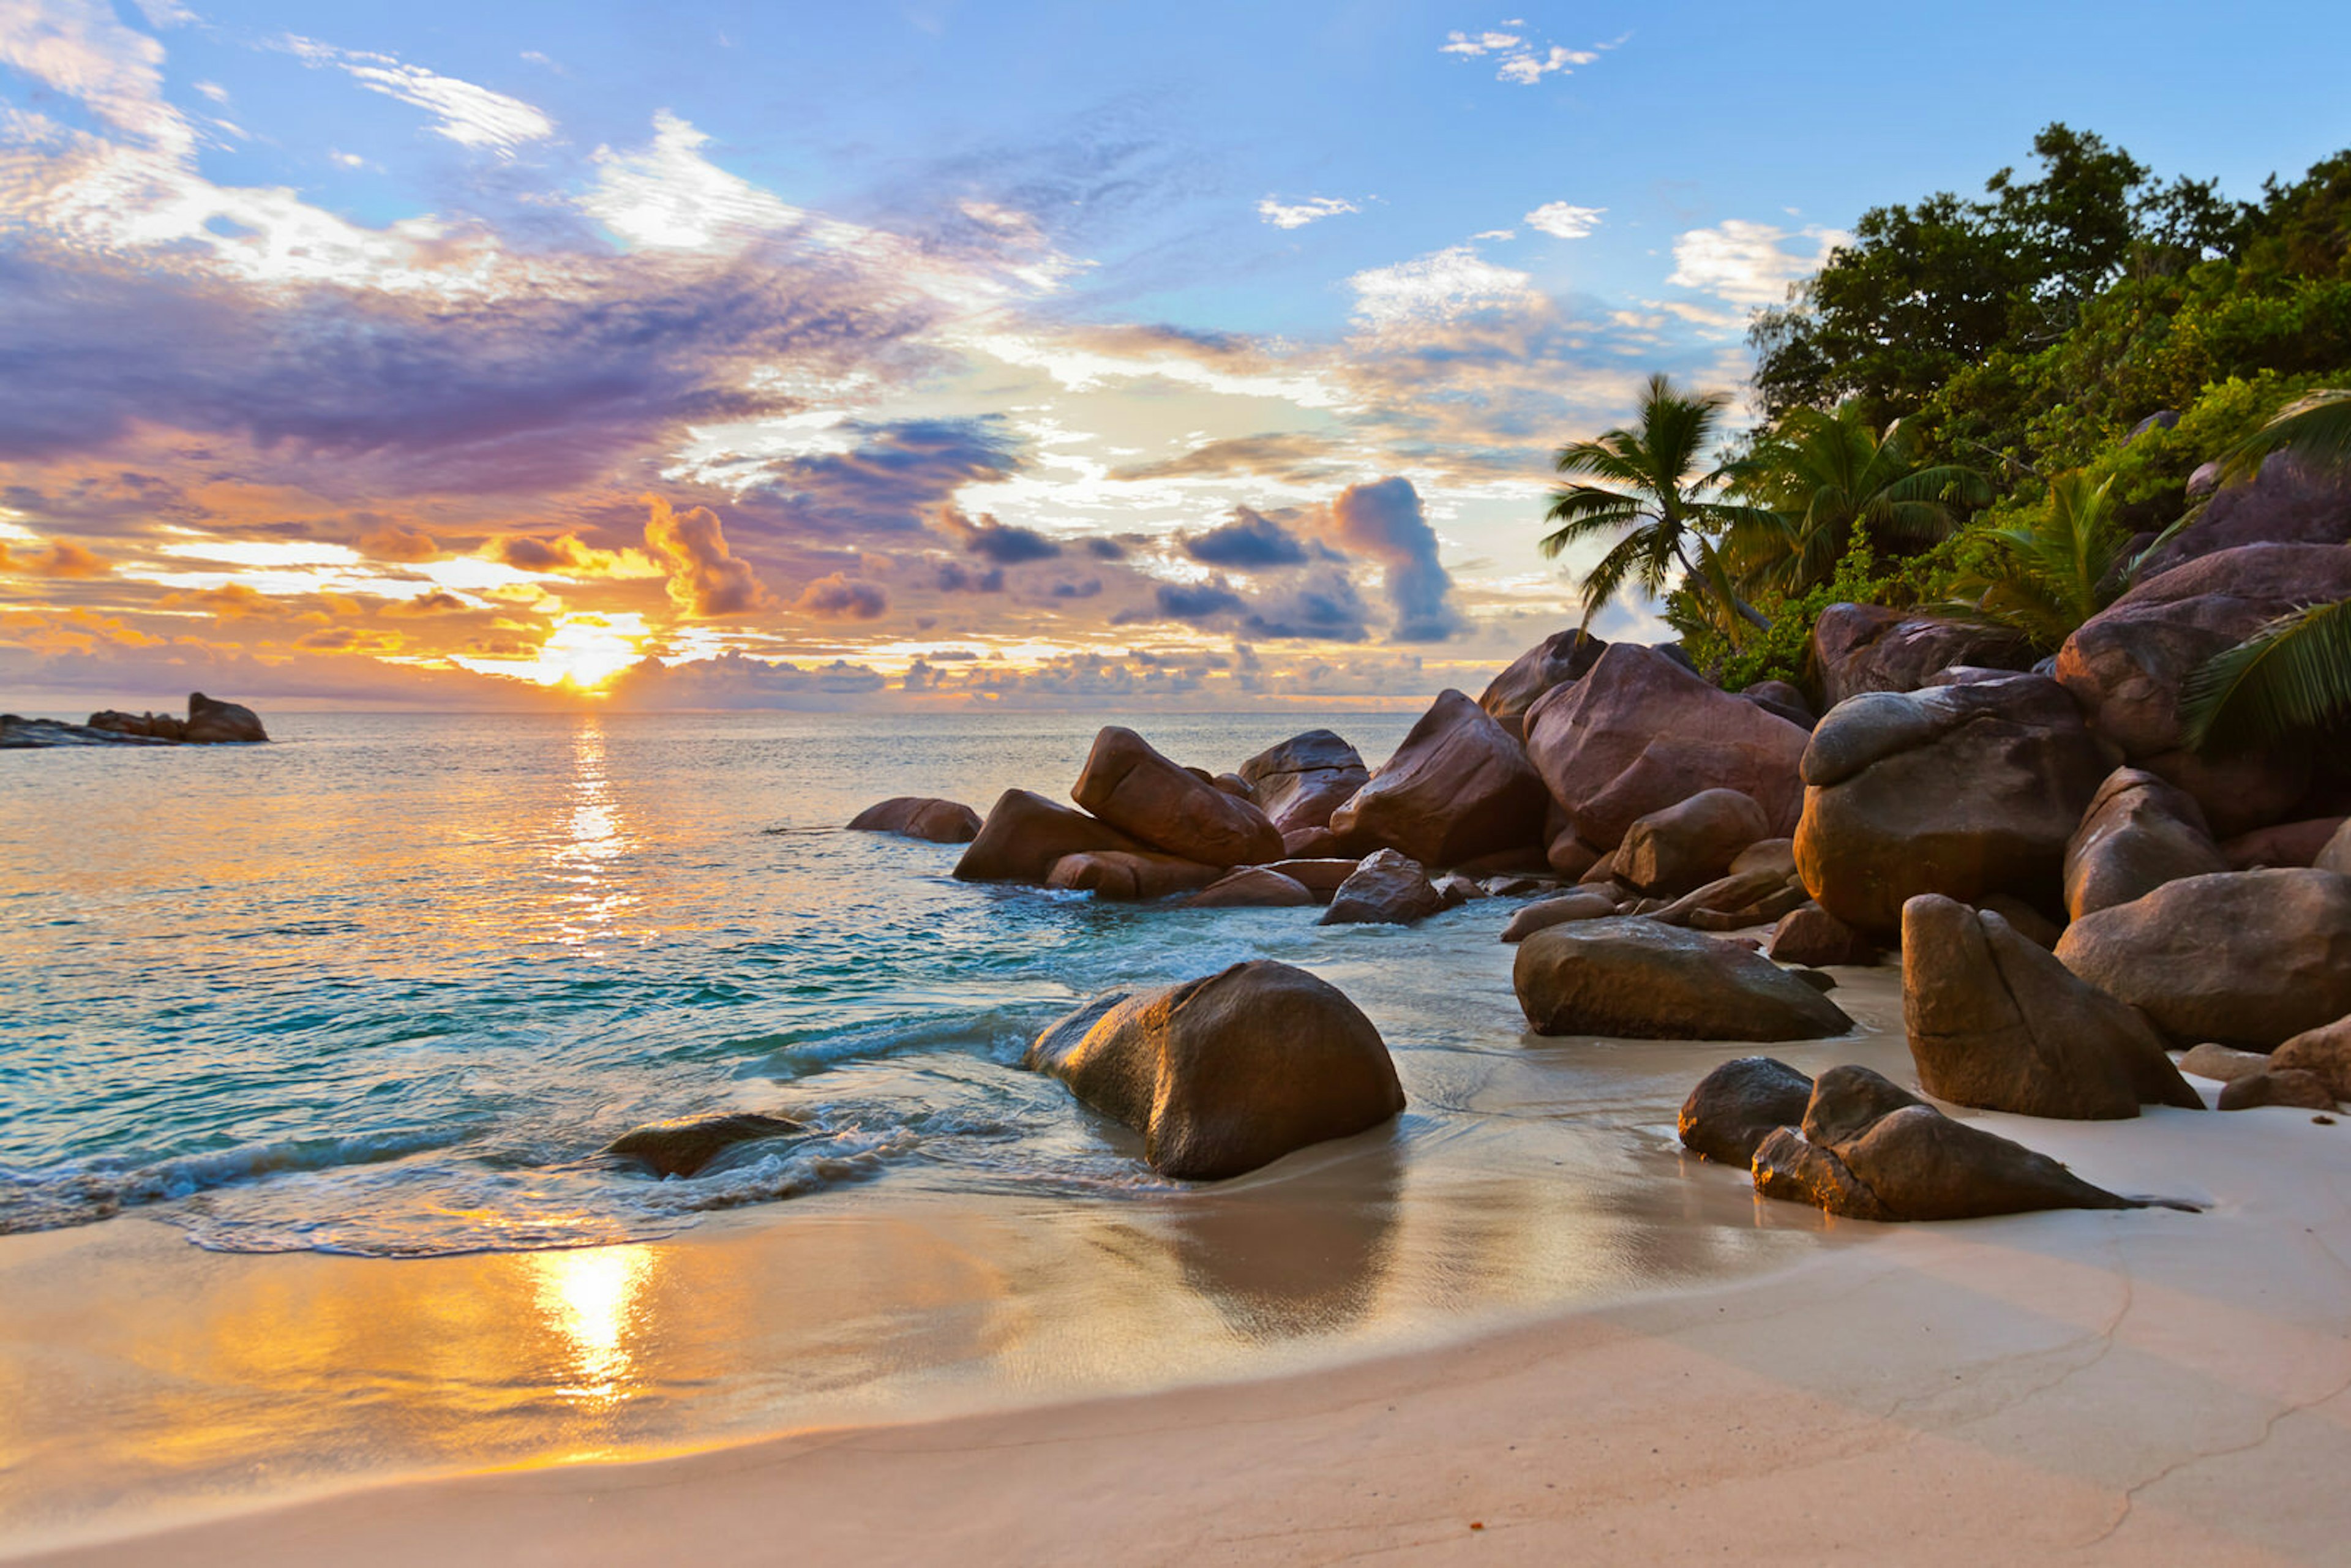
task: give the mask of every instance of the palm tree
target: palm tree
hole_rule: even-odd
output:
[[[1561,526],[1539,541],[1544,557],[1556,558],[1571,545],[1590,538],[1621,533],[1621,537],[1582,577],[1585,624],[1631,579],[1653,598],[1662,597],[1676,567],[1700,599],[1711,597],[1726,610],[1758,628],[1771,623],[1738,594],[1710,538],[1760,516],[1758,509],[1709,498],[1727,481],[1728,470],[1722,465],[1697,474],[1716,437],[1728,394],[1684,395],[1663,374],[1649,377],[1633,428],[1610,429],[1594,440],[1569,444],[1559,452],[1554,467],[1564,476],[1587,476],[1620,487],[1572,482],[1552,492],[1545,518]]]
[[[2140,567],[2186,522],[2176,523],[2141,550],[2129,552],[2130,529],[2119,520],[2110,497],[2113,477],[2094,486],[2086,471],[2074,470],[2052,480],[2048,509],[2041,517],[1986,532],[1982,537],[1992,548],[1989,559],[1978,560],[1956,586],[1982,615],[2022,632],[2039,647],[2054,650],[2084,622],[2105,608],[2133,583]]]
[[[1764,519],[1735,525],[1724,550],[1740,584],[1792,597],[1830,580],[1860,529],[1879,556],[1931,546],[1956,531],[1961,519],[1954,505],[1982,506],[1993,499],[1991,483],[1976,469],[1951,464],[1920,466],[1899,421],[1879,433],[1868,423],[1858,402],[1848,400],[1833,413],[1801,406],[1783,414],[1775,433],[1734,469],[1738,492],[1767,508]]]

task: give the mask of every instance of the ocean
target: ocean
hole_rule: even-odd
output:
[[[959,849],[842,830],[860,808],[893,794],[941,794],[985,808],[1006,787],[1065,793],[1100,723],[1128,722],[1176,759],[1219,770],[1302,728],[1336,727],[1376,764],[1412,715],[1239,716],[272,715],[268,747],[0,752],[0,1385],[16,1393],[0,1433],[0,1510],[67,1530],[141,1509],[433,1469],[655,1451],[784,1429],[1262,1374],[1787,1263],[1824,1240],[1816,1212],[1755,1200],[1742,1172],[1702,1166],[1678,1150],[1673,1112],[1690,1084],[1739,1046],[1528,1036],[1510,987],[1507,900],[1479,900],[1414,927],[1317,926],[1314,909],[1192,910],[952,880]],[[1175,982],[1260,956],[1300,965],[1337,984],[1382,1030],[1409,1100],[1396,1123],[1224,1183],[1187,1186],[1153,1174],[1136,1139],[1019,1063],[1038,1030],[1095,990]],[[688,1179],[657,1180],[597,1153],[642,1122],[725,1111],[777,1112],[815,1129]],[[1898,996],[1865,971],[1838,995],[1865,1036],[1778,1051],[1808,1071],[1897,1044]]]

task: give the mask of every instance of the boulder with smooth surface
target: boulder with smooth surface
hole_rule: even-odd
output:
[[[2001,627],[1923,616],[1875,605],[1839,603],[1823,609],[1812,632],[1812,652],[1827,708],[1866,692],[1908,692],[1928,685],[1938,673],[1954,666],[2025,670],[2033,663],[2030,645],[2021,634]]]
[[[1141,852],[1145,846],[1097,819],[1027,790],[1011,789],[1000,796],[951,874],[963,881],[1045,883],[1058,862],[1067,856],[1092,852]]]
[[[1606,1035],[1630,1038],[1772,1041],[1826,1038],[1850,1030],[1853,1020],[1825,997],[1746,946],[1647,920],[1617,917],[1553,925],[1529,936],[1519,946],[1512,980],[1524,1014],[1535,1033]]]
[[[1610,645],[1582,679],[1547,693],[1527,715],[1527,753],[1583,843],[1604,854],[1615,850],[1635,821],[1713,788],[1738,790],[1761,806],[1771,834],[1791,833],[1803,803],[1799,768],[1807,738],[1806,730],[1711,685],[1667,655],[1635,643]]]
[[[1207,1181],[1238,1176],[1312,1144],[1363,1133],[1397,1115],[1405,1100],[1384,1043],[1372,1022],[1337,988],[1290,966],[1259,959],[1172,988],[1097,999],[1046,1030],[1029,1050],[1027,1066],[1062,1079],[1081,1102],[1142,1134],[1147,1163],[1165,1176]]]
[[[189,744],[242,744],[265,742],[269,739],[261,722],[252,709],[242,705],[216,700],[200,692],[192,693],[188,700],[188,712],[182,737]]]
[[[1505,944],[1518,943],[1538,931],[1568,922],[1612,917],[1616,912],[1615,901],[1596,893],[1581,891],[1525,904],[1514,914],[1499,938]]]
[[[1299,881],[1269,867],[1249,867],[1233,871],[1207,885],[1186,902],[1186,907],[1291,907],[1311,905],[1318,902],[1314,893]]]
[[[1741,852],[1771,836],[1763,809],[1750,797],[1734,789],[1718,789],[1702,791],[1676,805],[1637,819],[1629,828],[1615,857],[1616,873],[1647,894],[1678,895],[1723,875]]]
[[[803,1124],[790,1119],[752,1112],[653,1123],[632,1129],[606,1146],[604,1154],[639,1161],[661,1176],[690,1177],[703,1170],[726,1151],[739,1145],[801,1134],[808,1130]]]
[[[2272,1068],[2308,1071],[2320,1080],[2336,1101],[2351,1100],[2351,1016],[2300,1032],[2278,1046],[2268,1061]]]
[[[1707,1074],[1687,1097],[1678,1114],[1677,1129],[1682,1145],[1707,1158],[1749,1169],[1758,1148],[1775,1128],[1800,1124],[1812,1095],[1813,1081],[1785,1063],[1768,1056],[1753,1056],[1725,1062]]]
[[[2085,915],[2067,927],[2055,953],[2076,975],[2146,1013],[2158,1029],[2175,1039],[2270,1050],[2295,1035],[2351,1013],[2351,879],[2314,868],[2278,868],[2192,877],[2166,883],[2137,900]]]
[[[2175,1069],[2158,1039],[2131,1009],[2075,977],[2053,955],[2015,933],[1997,914],[1983,914],[1949,898],[1929,894],[1912,899],[1904,910],[1902,935],[1904,1019],[1913,1058],[1926,1092],[1949,1102],[2021,1114],[2069,1119],[2120,1119],[2137,1116],[2144,1101],[2200,1110],[2203,1103]]]
[[[865,809],[848,824],[850,830],[896,834],[939,843],[968,843],[977,838],[982,824],[979,815],[967,805],[937,798],[895,797]]]
[[[1550,690],[1582,678],[1609,644],[1578,628],[1556,632],[1525,653],[1494,678],[1479,699],[1479,706],[1515,737],[1523,737],[1526,712]]]
[[[2139,897],[2169,881],[2230,870],[2207,827],[2202,811],[2191,796],[2146,770],[2126,768],[2110,774],[2092,800],[2064,852],[2064,887],[2066,911],[2074,918]]]
[[[2025,674],[1896,694],[1873,692],[1850,699],[1823,718],[1802,757],[1805,798],[1793,850],[1803,883],[1824,910],[1867,935],[1889,934],[1898,928],[1903,904],[1920,894],[1938,893],[1972,904],[2001,892],[2054,906],[2060,897],[2065,847],[2110,766],[2065,692],[2048,677]]]
[[[1071,794],[1079,806],[1146,845],[1181,858],[1220,868],[1270,862],[1283,857],[1281,834],[1257,806],[1217,789],[1213,783],[1170,761],[1133,730],[1113,726],[1100,729]]]
[[[1413,924],[1443,911],[1447,904],[1420,863],[1393,850],[1382,850],[1364,858],[1335,891],[1319,925]]]
[[[2335,1110],[2336,1098],[2320,1079],[2307,1071],[2274,1067],[2226,1082],[2217,1100],[2218,1110],[2232,1111],[2271,1106],[2281,1106],[2324,1112]]]
[[[1368,780],[1369,774],[1358,752],[1343,737],[1329,729],[1315,729],[1294,736],[1248,758],[1238,768],[1238,777],[1252,786],[1258,806],[1283,836],[1327,826],[1332,813]]]
[[[2350,817],[2330,816],[2278,824],[2242,834],[2219,844],[2227,870],[2244,870],[2266,867],[2305,867],[2314,865]]]
[[[1493,852],[1541,844],[1547,795],[1521,745],[1464,694],[1449,690],[1440,694],[1390,758],[1348,801],[1332,813],[1329,826],[1343,841],[1362,848],[1390,847],[1427,865],[1449,866]]]
[[[1205,888],[1223,876],[1223,869],[1155,852],[1138,851],[1081,852],[1056,862],[1048,876],[1047,885],[1057,890],[1091,892],[1101,900],[1122,902],[1152,900]]]
[[[1814,904],[1806,904],[1782,915],[1765,949],[1774,962],[1811,967],[1870,965],[1876,963],[1879,950],[1873,942]]]

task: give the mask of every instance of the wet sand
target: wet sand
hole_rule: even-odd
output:
[[[1670,1156],[1659,1140],[1681,1088],[1741,1047],[1569,1042],[1512,1048],[1458,1069],[1495,1125],[1434,1151],[1371,1139],[1206,1194],[1102,1207],[933,1200],[862,1212],[851,1193],[643,1247],[408,1262],[204,1255],[147,1221],[11,1239],[0,1252],[0,1369],[8,1385],[6,1550],[57,1563],[600,1563],[854,1552],[865,1561],[1322,1561],[1475,1552],[1509,1561],[1841,1560],[2338,1561],[2351,1546],[2351,1508],[2335,1482],[2351,1458],[2351,1132],[2284,1109],[2080,1125],[1981,1116],[2108,1186],[2209,1201],[2210,1213],[2064,1214],[1913,1228],[1854,1225],[1752,1198],[1742,1174]],[[1847,1059],[1899,1070],[1890,969],[1846,977],[1862,1038],[1776,1051],[1808,1071]],[[1545,1135],[1570,1114],[1601,1125],[1589,1147]]]

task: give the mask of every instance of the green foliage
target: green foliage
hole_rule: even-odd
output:
[[[2311,605],[2269,623],[2246,641],[2213,657],[2193,672],[2183,688],[2180,715],[2187,745],[2199,751],[2264,747],[2351,715],[2351,599]]]
[[[1738,691],[1768,678],[1787,681],[1817,697],[1820,689],[1811,656],[1811,636],[1820,614],[1833,604],[1847,602],[1882,605],[1900,609],[1934,604],[1949,598],[1957,536],[1927,553],[1890,562],[1883,570],[1865,534],[1856,534],[1829,579],[1794,596],[1765,591],[1757,601],[1771,621],[1768,628],[1738,643],[1725,637],[1678,594],[1667,602],[1667,620],[1683,638],[1686,652],[1726,690]]]
[[[2324,388],[2295,401],[2261,428],[2229,448],[2223,473],[2233,476],[2256,470],[2262,458],[2273,451],[2289,451],[2306,460],[2332,467],[2351,467],[2351,391]]]

